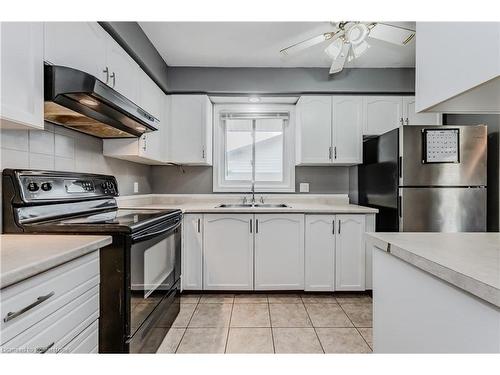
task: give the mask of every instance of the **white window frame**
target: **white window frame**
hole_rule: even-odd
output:
[[[216,104],[214,107],[213,121],[214,119],[213,158],[213,192],[249,192],[251,188],[251,183],[246,181],[225,181],[225,130],[220,117],[221,113],[230,112],[267,113],[288,112],[289,118],[283,132],[283,161],[284,165],[283,174],[283,181],[278,183],[268,182],[266,183],[255,181],[255,192],[295,192],[295,105],[267,104]]]

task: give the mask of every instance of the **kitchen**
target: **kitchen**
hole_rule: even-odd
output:
[[[0,302],[2,306],[1,347],[3,353],[247,353],[254,354],[275,353],[500,353],[500,241],[499,232],[500,23],[421,22],[1,22],[2,71],[1,124],[2,209]],[[483,60],[461,58],[463,44],[473,44],[467,55],[483,54]],[[425,310],[421,305],[434,306],[438,313]],[[225,37],[233,32],[239,40]]]

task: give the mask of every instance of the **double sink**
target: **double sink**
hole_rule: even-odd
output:
[[[254,203],[256,204],[248,203],[242,203],[238,204],[221,204],[216,207],[217,208],[269,208],[287,208],[291,207],[286,204],[274,204]]]

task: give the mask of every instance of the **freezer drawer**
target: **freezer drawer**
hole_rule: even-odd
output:
[[[400,152],[402,167],[399,186],[486,186],[487,150],[487,127],[483,125],[467,126],[417,126],[401,127],[400,146]],[[424,155],[424,129],[459,129],[459,163],[423,163]]]
[[[406,232],[473,232],[486,231],[486,188],[399,188],[399,195],[399,231]]]

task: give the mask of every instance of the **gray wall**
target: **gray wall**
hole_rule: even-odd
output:
[[[168,91],[167,76],[167,65],[141,28],[137,22],[98,22],[132,57],[151,78],[166,92]]]
[[[45,130],[8,130],[4,129],[0,130],[1,146],[1,169],[8,168],[23,168],[49,170],[71,171],[110,174],[116,175],[121,195],[133,194],[133,182],[139,182],[139,193],[147,193],[151,192],[150,166],[104,157],[102,153],[102,141],[103,140],[47,123],[45,123]]]
[[[152,193],[189,194],[209,194],[213,192],[213,171],[212,167],[195,166],[186,167],[170,166],[152,166]],[[299,192],[299,183],[306,182],[310,184],[310,193],[324,193],[328,194],[335,193],[349,194],[350,190],[349,167],[295,167],[296,192]]]
[[[500,115],[493,114],[491,115],[481,114],[461,115],[453,115],[449,114],[444,116],[444,124],[451,125],[469,125],[484,124],[488,125],[488,153],[487,160],[488,164],[487,181],[487,205],[488,209],[487,214],[488,231],[499,231],[500,227],[499,223],[500,207],[499,199],[500,171],[500,149],[499,145],[500,123]]]
[[[287,93],[291,94],[316,93],[373,93],[414,94],[415,71],[413,68],[363,69],[346,69],[329,79],[327,68],[213,68],[191,67],[168,67],[169,91],[173,93],[180,93],[193,92],[223,94],[246,93],[269,93],[280,94]]]

